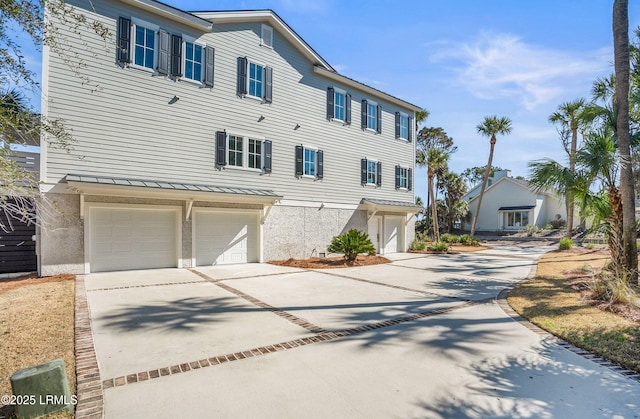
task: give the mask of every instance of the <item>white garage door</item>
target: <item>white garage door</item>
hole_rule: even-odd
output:
[[[197,211],[194,215],[196,266],[209,265],[258,262],[258,213],[237,213]]]
[[[401,244],[403,228],[403,222],[402,218],[396,217],[391,217],[385,216],[384,219],[384,243],[383,241],[384,254],[400,252],[402,248]]]
[[[137,269],[173,267],[177,267],[176,236],[176,212],[172,210],[161,210],[121,208],[91,208],[90,255],[90,267],[92,272]]]

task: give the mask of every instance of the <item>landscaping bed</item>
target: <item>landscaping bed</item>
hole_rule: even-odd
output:
[[[349,263],[342,257],[317,258],[303,259],[295,259],[291,258],[286,260],[276,260],[267,262],[274,265],[311,269],[336,268],[342,268],[356,266],[362,266],[382,264],[391,262],[390,260],[384,257],[375,255],[359,255],[353,263]]]

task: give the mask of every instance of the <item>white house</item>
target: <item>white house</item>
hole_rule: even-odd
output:
[[[70,0],[65,2],[87,17],[89,24],[75,27],[55,21],[66,44],[64,58],[45,46],[43,53],[43,114],[49,119],[62,119],[76,140],[69,152],[41,143],[41,188],[60,215],[44,224],[38,233],[39,267],[42,275],[163,267],[182,267],[316,256],[325,253],[332,237],[354,227],[369,232],[380,254],[405,251],[413,239],[415,206],[412,175],[415,161],[414,119],[418,106],[340,74],[272,10],[189,13],[153,0]],[[83,63],[80,72],[88,76],[88,83],[69,68],[69,60]],[[90,28],[94,20],[109,29],[105,38]]]
[[[495,172],[493,177],[488,179],[476,227],[476,231],[517,231],[523,229],[528,225],[535,225],[541,228],[550,222],[557,219],[566,220],[566,209],[564,201],[552,192],[537,192],[527,181],[513,178],[509,170]],[[472,218],[477,210],[478,197],[481,189],[481,183],[469,191],[463,198],[468,203]],[[471,222],[464,224],[463,229],[471,229]],[[579,221],[577,216],[573,226],[578,226]]]

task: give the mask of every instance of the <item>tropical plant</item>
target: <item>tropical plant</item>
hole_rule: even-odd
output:
[[[447,171],[441,178],[440,186],[444,193],[444,213],[443,215],[446,232],[451,232],[456,221],[467,220],[469,211],[468,202],[463,199],[463,198],[467,191],[467,187],[461,176]]]
[[[450,249],[447,243],[436,241],[427,247],[427,250],[431,251],[440,252],[446,252]]]
[[[451,244],[455,243],[459,243],[460,239],[458,236],[452,234],[446,233],[441,236],[441,240],[442,242]]]
[[[568,250],[572,248],[574,244],[573,240],[572,239],[567,237],[563,237],[559,242],[559,250]]]
[[[425,242],[416,238],[413,241],[411,244],[410,249],[419,251],[424,250],[426,246]]]
[[[486,168],[486,166],[476,166],[469,168],[465,169],[460,175],[470,189],[482,182]],[[495,166],[490,167],[490,177],[494,176],[495,172],[499,172],[505,170],[505,169]]]
[[[496,135],[500,134],[505,135],[510,133],[512,129],[512,123],[510,119],[506,117],[488,116],[490,117],[485,117],[484,121],[476,127],[477,131],[481,134],[490,138],[490,152],[480,192],[478,196],[478,201],[473,220],[470,235],[472,238],[475,233],[478,217],[481,209],[481,205],[492,165],[493,155],[496,142]]]
[[[328,249],[328,252],[333,253],[342,253],[347,262],[351,263],[356,260],[357,256],[362,253],[366,253],[370,255],[375,255],[376,251],[367,233],[361,231],[356,229],[351,229],[345,233],[334,237]]]

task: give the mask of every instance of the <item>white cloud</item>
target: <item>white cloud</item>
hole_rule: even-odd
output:
[[[455,83],[461,85],[477,98],[486,99],[499,99],[508,98],[515,99],[528,110],[550,102],[570,92],[576,84],[591,80],[610,71],[610,64],[613,53],[607,48],[584,53],[548,48],[526,43],[516,36],[507,34],[482,33],[473,40],[465,42],[434,42],[424,45],[432,53],[430,60],[441,65],[449,67],[453,71]]]

